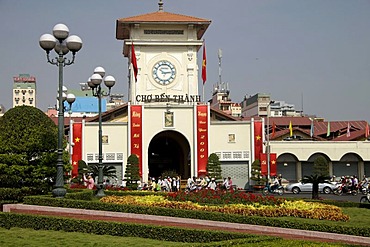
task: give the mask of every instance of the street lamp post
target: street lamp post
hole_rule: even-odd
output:
[[[69,30],[67,26],[63,24],[56,24],[53,29],[53,35],[49,34],[43,34],[40,38],[39,43],[41,47],[46,51],[47,58],[47,62],[53,65],[58,66],[59,70],[59,91],[58,99],[59,103],[58,120],[58,138],[57,155],[58,153],[56,168],[57,166],[57,172],[55,188],[53,189],[52,193],[54,197],[64,197],[66,193],[66,189],[64,188],[63,169],[63,143],[64,121],[63,90],[63,67],[69,65],[73,64],[75,59],[75,55],[82,47],[82,40],[78,36],[74,35],[69,36]],[[50,59],[49,53],[53,48],[58,55],[55,59]],[[72,59],[70,60],[64,56],[70,51],[72,52]]]
[[[105,74],[104,68],[100,67],[96,67],[94,70],[94,74],[90,77],[88,81],[88,85],[92,90],[92,95],[98,98],[98,112],[99,116],[98,143],[99,153],[98,174],[98,178],[97,191],[96,196],[101,197],[105,196],[104,192],[103,183],[103,167],[102,144],[102,110],[101,101],[102,97],[109,96],[111,92],[111,88],[115,85],[115,78],[112,76],[107,76],[104,78]],[[101,83],[104,79],[104,83],[108,89],[108,93],[104,93],[102,90]]]
[[[266,144],[267,161],[267,181],[266,183],[268,184],[270,180],[270,146],[269,141],[270,141],[269,137],[270,131],[269,132],[270,125],[269,121],[270,109],[271,104],[275,103],[275,101],[270,101],[267,106],[267,135],[266,139],[267,145]]]

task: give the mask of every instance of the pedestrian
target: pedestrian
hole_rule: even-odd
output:
[[[90,174],[87,179],[84,173],[83,175],[83,179],[87,186],[87,189],[91,189],[91,190],[93,189],[95,184],[94,180]]]
[[[208,185],[208,189],[215,190],[216,190],[217,186],[217,184],[215,180],[215,178],[212,178]]]

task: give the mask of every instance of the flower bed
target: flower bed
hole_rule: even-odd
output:
[[[244,204],[259,203],[265,205],[274,205],[279,204],[285,201],[284,199],[271,196],[266,196],[258,195],[250,193],[246,193],[245,191],[233,190],[209,190],[205,189],[207,190],[202,190],[189,193],[182,191],[178,192],[168,193],[166,199],[173,201],[189,201],[197,203],[214,204],[236,204],[240,203]]]
[[[217,212],[229,214],[236,214],[246,216],[282,217],[287,216],[304,218],[317,219],[336,221],[348,221],[349,217],[343,213],[339,207],[319,203],[299,201],[287,201],[279,200],[279,203],[274,205],[262,204],[259,202],[251,202],[247,204],[238,203],[240,204],[216,205],[200,205],[199,203],[188,201],[180,201],[168,200],[165,196],[157,195],[150,195],[146,196],[108,196],[101,199],[101,202],[118,204],[156,207],[176,209],[195,210],[200,211]]]

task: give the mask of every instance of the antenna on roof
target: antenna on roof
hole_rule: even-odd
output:
[[[159,4],[158,2],[159,8],[159,12],[163,12],[163,4],[162,0],[159,0]]]
[[[223,83],[222,82],[221,77],[221,69],[222,71],[221,66],[222,52],[222,50],[220,49],[218,50],[218,54],[219,64],[218,62],[219,68],[219,84]]]

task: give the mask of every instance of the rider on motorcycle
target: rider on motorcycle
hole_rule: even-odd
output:
[[[271,186],[271,191],[273,191],[277,189],[280,184],[278,179],[277,176],[274,176],[274,180]]]

